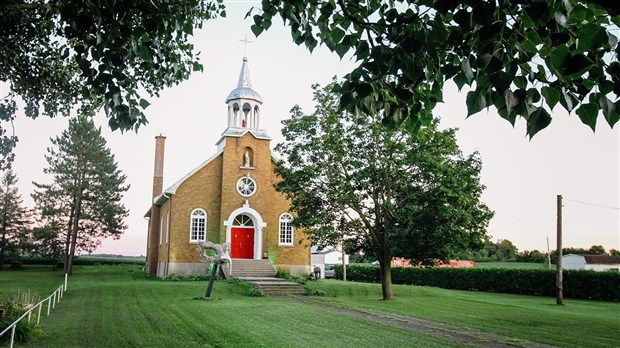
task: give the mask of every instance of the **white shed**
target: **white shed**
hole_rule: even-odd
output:
[[[606,271],[620,271],[620,257],[605,255],[586,255],[568,254],[562,256],[563,269],[572,270],[583,270]]]
[[[325,264],[342,264],[342,252],[332,249],[327,249],[319,251],[317,247],[313,246],[311,250],[311,270],[318,266],[321,270],[321,277],[324,278],[325,272]],[[349,264],[349,255],[345,254],[345,264]]]

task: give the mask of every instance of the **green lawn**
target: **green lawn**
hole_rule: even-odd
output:
[[[204,293],[208,282],[167,282],[148,278],[134,265],[117,266],[76,266],[69,282],[68,290],[61,302],[42,323],[46,336],[31,343],[31,347],[201,347],[209,346],[228,347],[284,347],[383,346],[387,341],[392,346],[457,347],[462,345],[422,334],[418,334],[333,313],[326,309],[281,299],[265,297],[258,298],[246,296],[247,288],[241,284],[218,281],[214,287],[213,297],[221,299],[207,301],[199,299]],[[44,292],[45,296],[62,283],[62,275],[49,268],[29,266],[25,271],[0,271],[0,290],[3,297],[20,289],[29,289]]]
[[[213,297],[218,299],[207,301],[200,299],[206,288],[207,282],[168,282],[149,278],[142,273],[139,266],[120,265],[116,266],[76,266],[74,275],[70,277],[68,290],[61,302],[42,323],[46,336],[31,343],[29,347],[199,347],[211,346],[234,347],[321,347],[326,346],[459,347],[463,344],[336,314],[322,307],[269,297],[247,297],[247,288],[243,284],[219,281],[215,284]],[[615,347],[620,326],[620,303],[566,300],[566,306],[556,306],[551,298],[447,290],[435,288],[398,285],[395,289],[396,299],[388,302],[380,301],[380,285],[327,280],[307,283],[310,288],[324,290],[329,296],[313,298],[352,308],[367,308],[408,315],[472,328],[515,338],[567,347]],[[49,267],[27,266],[24,271],[0,271],[0,300],[19,290],[35,290],[44,298],[63,282],[62,273]]]
[[[563,306],[555,305],[555,298],[479,292],[451,290],[429,287],[398,285],[394,286],[395,299],[387,302],[378,300],[381,296],[381,289],[379,284],[344,282],[337,280],[324,280],[308,283],[308,288],[325,291],[327,295],[323,300],[347,307],[372,309],[407,315],[455,325],[467,327],[511,337],[566,347],[617,347],[620,328],[620,303],[565,299]]]

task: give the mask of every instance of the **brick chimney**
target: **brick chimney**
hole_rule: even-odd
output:
[[[157,276],[159,247],[160,241],[159,242],[160,216],[160,207],[154,204],[155,198],[162,194],[163,188],[163,173],[164,157],[165,141],[166,137],[161,134],[155,137],[156,141],[155,151],[154,166],[151,215],[149,220],[149,224],[147,258],[148,271],[149,275]]]

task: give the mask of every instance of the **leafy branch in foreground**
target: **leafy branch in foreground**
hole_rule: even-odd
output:
[[[9,87],[0,97],[0,148],[0,155],[9,156],[17,138],[6,134],[6,123],[14,120],[17,110],[16,98],[21,98],[25,104],[24,112],[28,117],[66,115],[78,105],[84,113],[104,107],[109,119],[109,126],[113,129],[127,130],[134,129],[147,122],[144,111],[149,105],[143,94],[156,95],[165,87],[177,84],[188,78],[192,71],[202,71],[202,66],[197,61],[197,54],[189,40],[195,28],[200,28],[205,20],[224,14],[222,0],[181,0],[159,1],[143,0],[121,1],[89,0],[85,1],[65,0],[46,1],[9,0],[0,2],[0,81]],[[1,164],[7,165],[8,156]]]
[[[339,91],[341,107],[351,112],[359,111],[372,114],[382,110],[384,123],[394,127],[403,123],[412,131],[432,124],[434,106],[443,100],[442,91],[446,81],[454,81],[460,90],[464,85],[471,86],[466,99],[468,117],[494,105],[500,116],[514,125],[517,118],[522,117],[527,122],[527,134],[531,137],[549,125],[552,120],[551,112],[558,105],[578,115],[581,121],[594,131],[600,112],[611,128],[620,120],[620,66],[617,34],[620,23],[620,6],[612,1],[556,0],[389,0],[383,1],[329,0],[271,1],[263,0],[261,13],[254,15],[252,30],[257,35],[270,28],[274,16],[279,15],[289,27],[295,44],[306,46],[311,52],[320,42],[341,57],[351,53],[360,64],[345,77],[345,81]]]

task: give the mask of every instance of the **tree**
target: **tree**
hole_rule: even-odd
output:
[[[18,180],[15,174],[12,170],[5,170],[0,181],[0,230],[1,234],[0,245],[0,270],[4,268],[5,257],[10,255],[15,256],[19,254],[25,241],[27,240],[27,229],[30,222],[28,210],[23,205],[23,201],[18,191],[17,184]]]
[[[574,111],[594,132],[600,111],[611,128],[620,118],[620,68],[618,39],[613,33],[620,24],[620,6],[615,1],[595,0],[498,0],[397,0],[383,1],[329,0],[271,1],[263,0],[261,13],[254,15],[253,32],[257,35],[271,27],[273,17],[279,15],[289,27],[294,43],[303,44],[311,51],[320,43],[343,58],[350,51],[359,64],[346,78],[339,92],[341,107],[352,112],[357,110],[372,114],[383,109],[383,122],[394,127],[403,123],[412,131],[432,124],[434,107],[442,98],[444,82],[453,80],[460,90],[465,84],[471,87],[466,99],[468,116],[494,105],[500,115],[514,125],[518,116],[527,121],[527,133],[530,137],[549,125],[552,120],[550,112],[559,104],[569,112]]]
[[[480,200],[483,187],[479,181],[481,163],[477,153],[465,157],[457,147],[454,130],[439,131],[435,121],[414,137],[400,127],[387,132],[380,122],[382,115],[341,113],[335,91],[340,87],[336,82],[324,88],[314,85],[315,112],[306,116],[297,105],[291,112],[291,119],[283,121],[283,135],[286,141],[275,148],[285,159],[276,166],[276,171],[283,179],[275,187],[291,200],[291,208],[296,214],[294,224],[303,228],[316,245],[335,245],[344,239],[348,244],[355,243],[357,250],[376,256],[380,263],[383,299],[392,299],[390,261],[394,256],[404,257],[430,265],[437,258],[444,259],[461,249],[481,244],[484,239],[486,226],[493,214]]]
[[[205,20],[224,14],[221,0],[181,0],[159,1],[143,0],[121,1],[88,0],[84,1],[64,0],[5,0],[0,3],[0,45],[2,52],[0,59],[0,81],[8,83],[8,94],[0,96],[0,121],[11,122],[17,113],[16,97],[20,97],[25,103],[25,115],[35,118],[40,114],[51,116],[58,114],[68,115],[71,109],[78,105],[84,110],[104,108],[109,118],[109,126],[113,129],[129,130],[147,122],[143,111],[149,104],[143,95],[157,95],[162,89],[187,79],[192,71],[202,70],[193,45],[188,41],[196,26],[200,28]],[[17,139],[0,124],[0,154],[9,157]]]
[[[598,255],[605,255],[606,253],[605,249],[603,246],[599,245],[593,245],[588,251],[589,254]]]
[[[49,231],[65,231],[65,272],[71,274],[73,260],[76,250],[94,251],[103,238],[111,236],[117,240],[126,228],[123,219],[129,214],[121,201],[123,193],[130,187],[125,184],[126,176],[121,173],[114,158],[101,134],[100,128],[96,128],[91,119],[83,116],[69,120],[69,127],[59,136],[51,140],[54,147],[49,148],[46,157],[49,166],[43,170],[54,177],[51,184],[34,183],[37,189],[33,195],[39,212],[50,223],[44,227]]]

